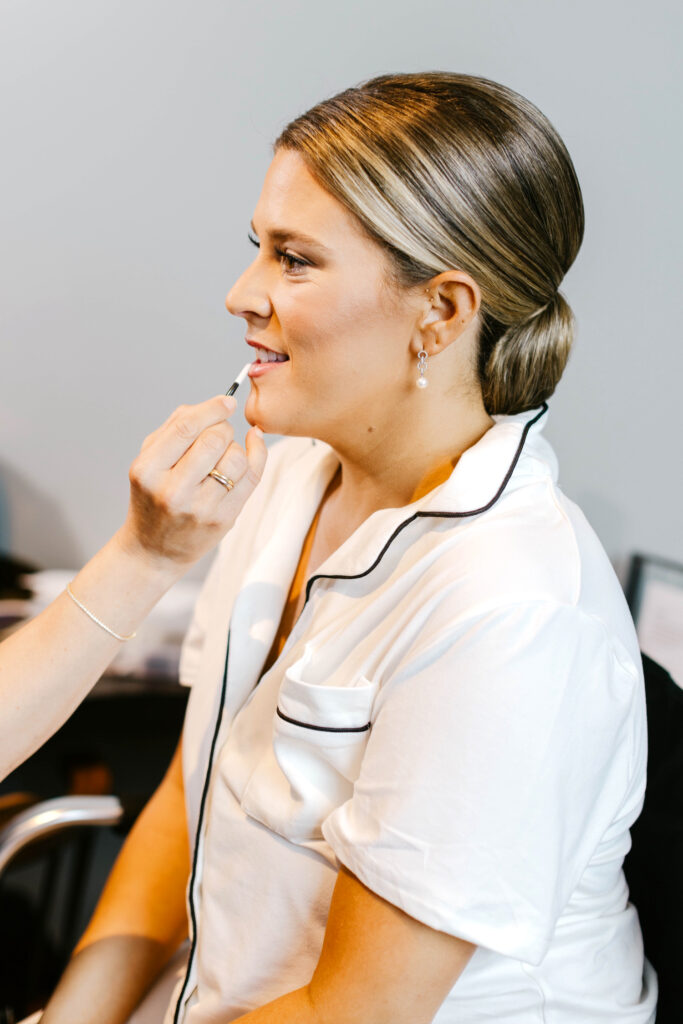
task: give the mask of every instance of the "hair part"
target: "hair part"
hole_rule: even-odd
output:
[[[584,225],[583,205],[577,177],[566,147],[549,121],[533,104],[509,89],[485,79],[450,73],[430,73],[380,76],[322,102],[290,123],[276,140],[275,148],[297,151],[319,183],[353,213],[367,233],[387,251],[397,284],[409,288],[451,268],[465,271],[479,284],[482,297],[477,373],[488,413],[519,413],[538,406],[552,394],[566,364],[573,337],[573,316],[558,287],[580,248]]]

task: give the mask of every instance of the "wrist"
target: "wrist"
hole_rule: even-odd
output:
[[[182,569],[166,560],[151,556],[122,527],[80,571],[72,582],[72,596],[107,626],[108,630],[125,637],[134,632],[152,608],[182,574]]]
[[[129,567],[129,571],[138,578],[143,586],[152,590],[159,589],[159,597],[189,570],[189,564],[181,564],[177,560],[149,550],[140,541],[134,532],[125,523],[113,536],[109,544],[116,552],[118,557]]]

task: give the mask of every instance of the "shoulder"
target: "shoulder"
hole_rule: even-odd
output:
[[[618,660],[628,664],[630,673],[639,672],[639,651],[632,620],[619,581],[600,542],[578,507],[568,500],[549,476],[531,479],[505,493],[494,507],[451,531],[445,526],[436,539],[441,551],[424,573],[421,584],[433,602],[432,623],[451,629],[487,619],[500,637],[509,628],[513,633],[525,625],[524,634],[532,644],[534,623],[560,642],[589,634],[612,649]]]

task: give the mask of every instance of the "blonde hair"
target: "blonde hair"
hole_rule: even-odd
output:
[[[573,336],[573,315],[558,287],[580,248],[584,223],[581,191],[569,154],[553,126],[533,104],[506,87],[481,78],[451,73],[429,73],[380,76],[322,102],[290,123],[278,138],[274,147],[297,151],[321,185],[346,206],[390,256],[397,283],[411,287],[453,267],[468,272],[480,286],[482,296],[478,370],[485,405],[489,413],[518,413],[538,406],[552,394],[566,364]]]

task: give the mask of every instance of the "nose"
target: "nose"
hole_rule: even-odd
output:
[[[268,319],[272,312],[270,300],[266,287],[258,268],[258,257],[242,274],[229,290],[225,301],[226,309],[233,315],[242,317],[248,320],[254,317],[261,319]]]

